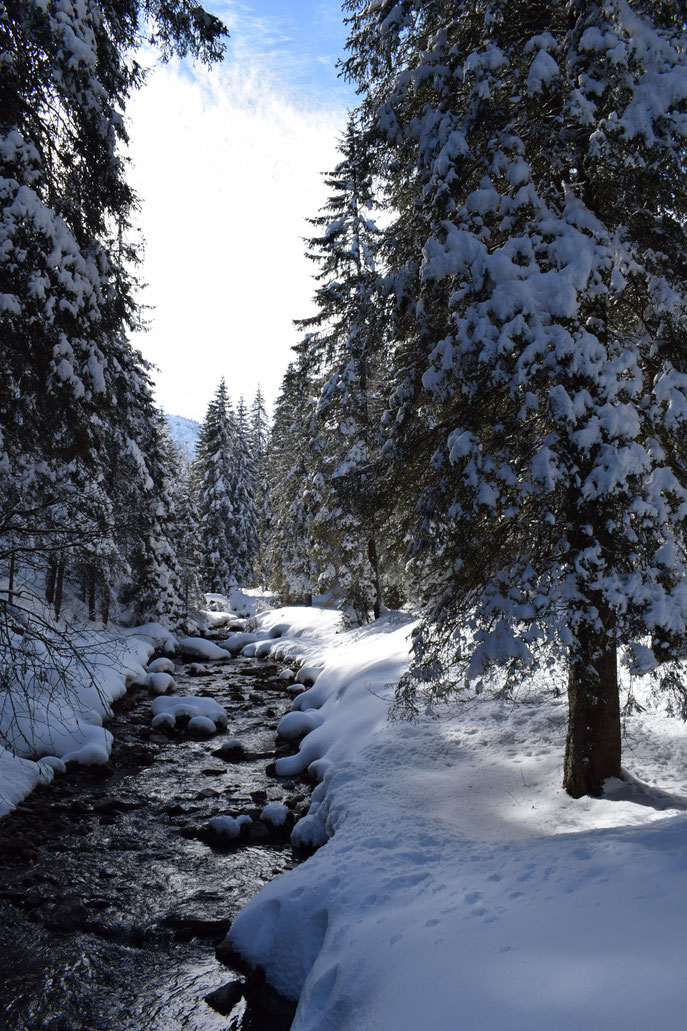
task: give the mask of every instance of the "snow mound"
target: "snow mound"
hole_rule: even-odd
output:
[[[209,718],[201,715],[192,717],[188,723],[188,731],[199,732],[210,735],[216,733],[217,729],[215,722]]]
[[[289,814],[289,810],[287,806],[276,802],[272,802],[267,804],[263,809],[260,815],[260,819],[264,822],[268,823],[275,827],[281,827],[285,824]]]
[[[254,645],[254,656],[257,658],[267,658],[270,654],[274,643],[270,640],[260,641]]]
[[[209,733],[215,733],[218,727],[226,727],[228,722],[228,716],[225,709],[212,699],[200,696],[162,696],[153,700],[151,707],[153,714],[152,727],[159,727],[163,725],[172,727],[176,725],[177,719],[189,717],[189,729],[198,730]]]
[[[168,672],[154,672],[147,675],[146,680],[146,685],[157,694],[163,694],[171,690],[176,686],[174,678]]]
[[[38,762],[20,758],[7,749],[0,745],[0,819],[12,811],[21,800],[25,797],[40,783],[49,783],[55,773],[46,759]]]
[[[245,813],[235,818],[228,815],[222,815],[212,818],[209,822],[209,827],[217,833],[232,839],[238,838],[241,832],[241,827],[252,823],[251,817]]]
[[[175,668],[174,663],[171,659],[164,657],[160,657],[149,663],[146,670],[150,673],[166,673],[173,674]]]
[[[208,661],[227,661],[228,657],[227,651],[210,641],[197,637],[186,637],[178,640],[178,650],[183,655],[202,659]]]
[[[163,712],[154,716],[151,722],[152,729],[158,729],[167,727],[172,729],[175,725],[175,718],[171,713]]]
[[[316,710],[312,709],[304,712],[297,712],[293,711],[285,714],[281,719],[278,725],[277,732],[279,736],[286,740],[293,740],[302,737],[322,724],[324,717]]]
[[[296,676],[296,682],[305,686],[312,686],[316,681],[321,671],[321,667],[315,666],[303,666],[298,672]]]
[[[255,633],[245,632],[238,632],[228,636],[225,642],[225,647],[232,655],[237,654],[247,645],[257,642],[258,637]]]

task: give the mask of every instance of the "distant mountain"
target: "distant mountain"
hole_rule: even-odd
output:
[[[171,438],[176,447],[186,455],[189,460],[193,459],[201,428],[199,423],[191,419],[176,415],[166,415],[168,430]]]

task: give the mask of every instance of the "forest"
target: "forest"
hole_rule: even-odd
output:
[[[137,206],[124,159],[127,102],[146,80],[136,52],[144,38],[166,59],[187,56],[210,65],[223,59],[227,29],[217,17],[189,0],[7,0],[0,15],[0,348],[0,704],[30,683],[49,695],[86,659],[73,628],[160,624],[175,634],[201,634],[207,594],[228,597],[238,588],[269,592],[272,605],[336,610],[340,633],[366,634],[395,612],[413,619],[409,663],[399,669],[384,711],[408,726],[483,698],[508,708],[529,685],[546,681],[567,703],[567,728],[558,781],[581,806],[624,777],[623,721],[648,705],[632,692],[637,681],[670,717],[687,717],[684,664],[687,647],[687,14],[680,0],[343,0],[348,42],[339,71],[358,91],[333,167],[324,178],[329,200],[309,221],[315,312],[297,321],[298,339],[272,413],[259,389],[247,404],[224,378],[209,402],[193,460],[176,450],[154,397],[151,369],[130,338],[147,317],[139,301]]]

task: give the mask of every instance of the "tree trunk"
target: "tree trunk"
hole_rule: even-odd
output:
[[[10,555],[8,583],[8,601],[9,605],[13,605],[15,573],[15,561],[16,557],[13,549]]]
[[[96,600],[96,585],[97,579],[95,566],[91,565],[88,570],[88,597],[89,621],[95,621],[97,617]]]
[[[368,558],[372,569],[375,594],[375,598],[373,606],[374,620],[379,619],[381,613],[382,597],[378,558],[375,536],[371,536],[368,542]]]
[[[55,591],[57,571],[57,564],[54,557],[51,557],[48,562],[48,566],[46,580],[46,587],[45,591],[47,604],[52,604],[55,596]]]
[[[60,560],[58,564],[55,591],[55,613],[56,617],[59,617],[61,608],[63,591],[63,585],[65,566],[64,560]]]
[[[611,777],[619,777],[621,770],[621,735],[616,643],[612,630],[601,631],[588,627],[581,627],[577,634],[579,643],[577,654],[571,658],[568,683],[569,716],[564,767],[564,788],[574,798],[602,793],[604,780]],[[607,618],[602,621],[608,628],[612,619]]]

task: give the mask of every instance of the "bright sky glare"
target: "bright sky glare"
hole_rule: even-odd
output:
[[[166,412],[201,420],[222,375],[235,402],[241,394],[250,403],[258,383],[271,406],[298,337],[291,322],[312,312],[313,266],[304,256],[303,237],[311,235],[306,219],[315,215],[327,196],[321,177],[338,162],[336,144],[355,99],[352,89],[337,77],[336,62],[342,55],[346,32],[337,0],[255,0],[250,4],[213,0],[205,6],[224,19],[231,32],[226,61],[213,70],[178,62],[154,67],[148,83],[130,103],[131,180],[143,203],[139,218],[146,241],[143,302],[151,307],[148,331],[132,341],[156,367],[157,401]]]

